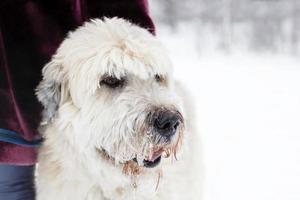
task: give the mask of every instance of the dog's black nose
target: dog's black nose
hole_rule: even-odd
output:
[[[154,127],[158,133],[162,136],[166,137],[170,137],[174,135],[176,133],[177,129],[181,122],[181,118],[179,114],[171,111],[167,111],[163,110],[165,111],[161,111],[155,116],[154,123]]]

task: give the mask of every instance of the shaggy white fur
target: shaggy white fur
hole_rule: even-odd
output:
[[[191,112],[184,112],[185,103],[180,96],[181,88],[172,78],[172,67],[165,50],[158,40],[146,30],[119,18],[101,20],[97,19],[87,23],[70,34],[63,42],[52,59],[43,69],[43,79],[37,89],[37,95],[44,108],[44,118],[41,128],[45,141],[39,152],[39,161],[37,181],[37,200],[124,200],[170,199],[186,200],[199,199],[199,182],[197,162],[198,156],[197,144],[198,140],[191,130],[190,122],[193,117],[189,117]],[[167,112],[179,118],[175,134],[170,138],[163,137],[154,127],[152,121],[156,119],[159,112]],[[156,167],[148,168],[144,162],[154,162],[158,157],[162,160]]]

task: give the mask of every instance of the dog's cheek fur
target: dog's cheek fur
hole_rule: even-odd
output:
[[[123,163],[134,158],[136,154],[140,151],[139,146],[142,145],[138,143],[142,140],[141,128],[145,125],[146,115],[145,109],[148,107],[142,101],[138,101],[131,98],[126,100],[120,96],[119,98],[115,98],[112,103],[107,102],[107,98],[98,98],[89,103],[94,106],[85,106],[81,111],[83,116],[90,116],[84,120],[86,125],[87,126],[83,128],[89,132],[91,144],[100,149],[103,148],[110,156],[114,157],[116,163]],[[136,103],[132,105],[133,100]],[[90,109],[92,108],[98,108],[96,109]]]

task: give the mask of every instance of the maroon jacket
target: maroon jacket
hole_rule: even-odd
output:
[[[127,19],[134,23],[146,28],[154,34],[154,26],[148,14],[148,4],[147,0],[0,0],[0,128],[16,131],[22,135],[24,139],[31,141],[37,136],[37,129],[41,115],[41,106],[35,97],[34,90],[41,79],[41,70],[45,63],[47,63],[55,52],[57,48],[66,35],[68,31],[73,30],[87,20],[91,18],[111,17],[116,16]],[[2,142],[0,142],[0,163],[5,163],[21,165],[27,165],[34,164],[36,159],[36,151],[32,148],[24,147]]]

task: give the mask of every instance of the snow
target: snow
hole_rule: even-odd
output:
[[[175,69],[175,77],[183,82],[190,91],[196,103],[198,128],[201,135],[202,154],[199,158],[203,164],[203,200],[300,200],[300,194],[300,67],[299,58],[286,55],[273,54],[251,53],[244,50],[235,49],[232,53],[225,54],[212,50],[197,52],[198,48],[196,40],[197,36],[187,29],[183,28],[176,32],[158,26],[158,36],[167,47],[174,63]]]

